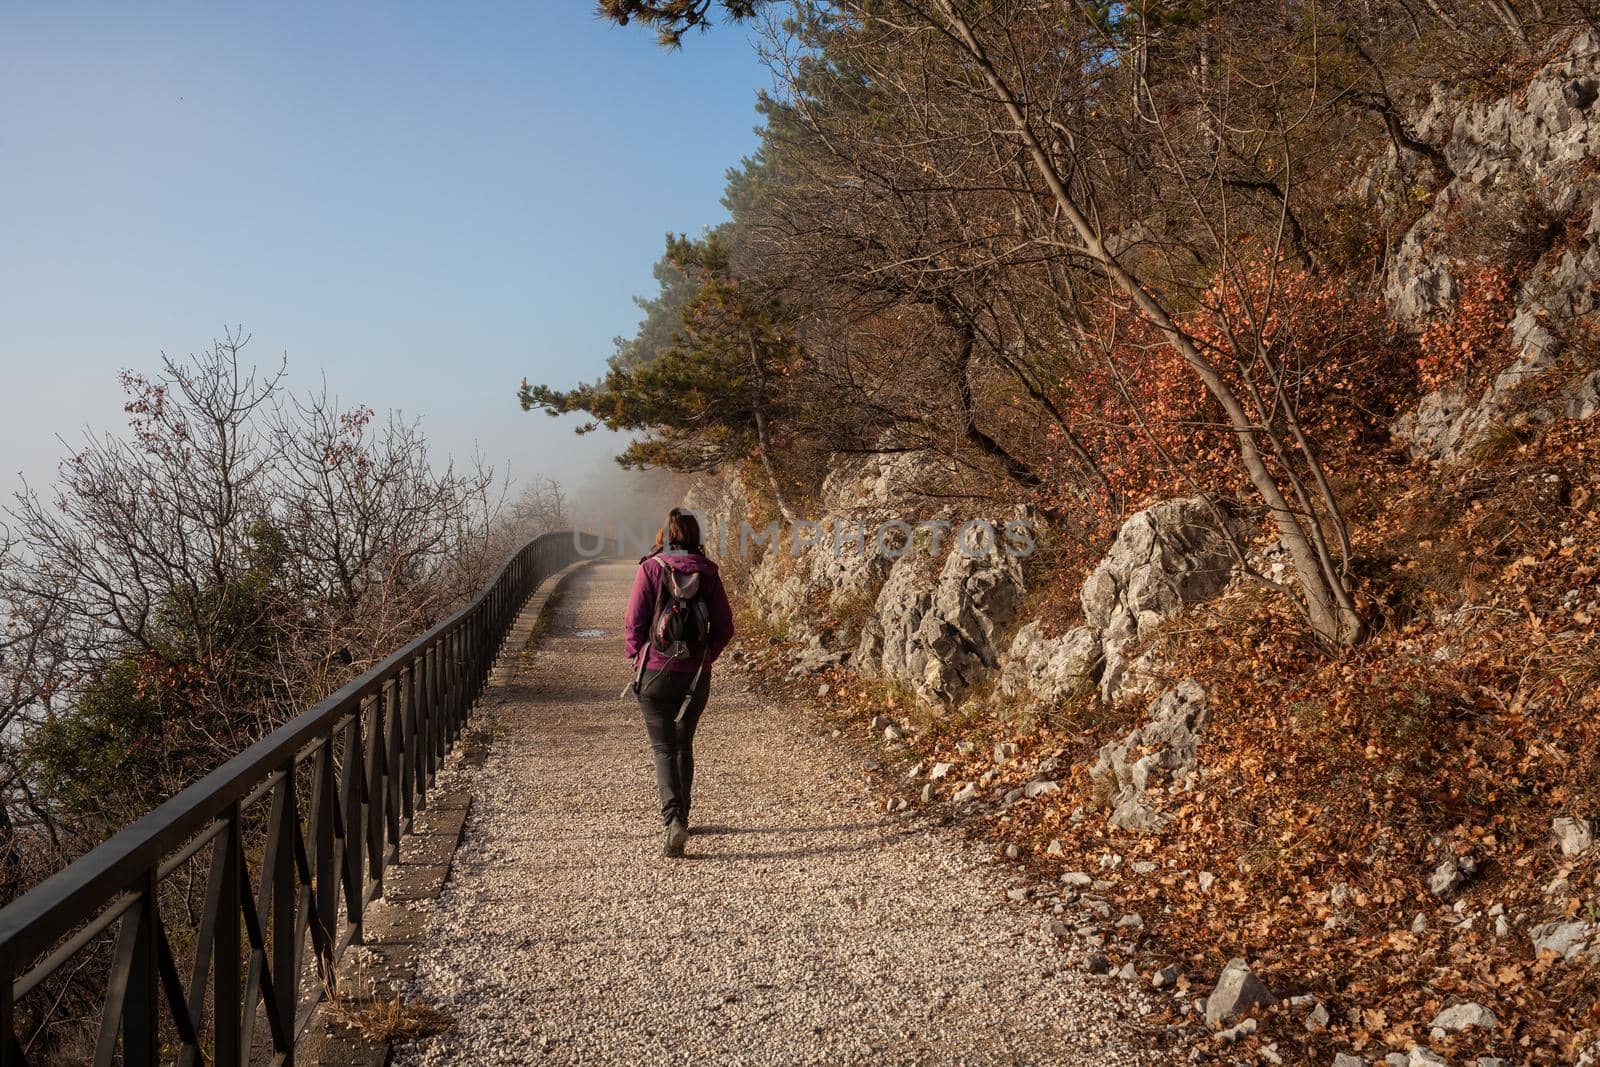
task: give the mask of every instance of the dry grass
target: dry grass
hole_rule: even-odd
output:
[[[453,1025],[453,1018],[446,1012],[421,1000],[407,1000],[390,994],[369,974],[358,967],[341,980],[336,979],[327,990],[327,1010],[329,1017],[355,1030],[368,1040],[379,1043],[398,1043],[417,1040],[444,1032]]]

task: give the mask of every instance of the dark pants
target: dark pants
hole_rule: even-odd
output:
[[[703,673],[681,721],[676,721],[695,672],[663,670],[645,673],[639,699],[651,747],[664,825],[676,819],[688,820],[694,771],[693,736],[701,714],[708,700],[710,681],[709,670]]]

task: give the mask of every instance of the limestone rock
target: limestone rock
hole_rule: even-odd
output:
[[[1257,1030],[1259,1025],[1257,1020],[1253,1018],[1246,1018],[1233,1027],[1220,1031],[1215,1035],[1220,1041],[1231,1044],[1236,1042],[1247,1036],[1254,1034]]]
[[[968,528],[966,537],[950,550],[935,582],[928,584],[926,548],[914,547],[894,563],[876,599],[875,609],[865,624],[855,654],[855,664],[865,672],[905,683],[925,704],[955,702],[986,673],[999,667],[999,634],[1014,622],[1025,589],[1019,560],[1005,553],[999,538],[987,537],[982,529]]]
[[[1154,776],[1190,770],[1194,766],[1199,737],[1210,714],[1205,692],[1193,679],[1186,679],[1151,703],[1146,722],[1125,736],[1102,747],[1088,774],[1097,794],[1111,810],[1107,823],[1119,828],[1145,832],[1159,828],[1166,819],[1156,810],[1150,791],[1159,783]]]
[[[1569,390],[1563,410],[1563,414],[1567,419],[1584,420],[1594,417],[1600,410],[1600,370],[1590,372]]]
[[[1552,820],[1552,838],[1564,856],[1577,856],[1588,850],[1593,844],[1592,826],[1588,819],[1569,817],[1558,817]]]
[[[1522,278],[1509,335],[1518,359],[1480,394],[1468,396],[1453,384],[1427,396],[1415,411],[1400,417],[1391,428],[1416,457],[1444,463],[1462,457],[1496,424],[1592,417],[1600,407],[1600,382],[1592,372],[1571,387],[1564,405],[1523,410],[1522,387],[1556,368],[1564,337],[1579,337],[1596,311],[1600,295],[1600,183],[1590,165],[1600,151],[1600,112],[1588,94],[1600,81],[1600,33],[1590,29],[1574,37],[1566,51],[1537,72],[1525,89],[1494,101],[1452,102],[1437,94],[1423,118],[1429,140],[1441,144],[1454,176],[1435,194],[1429,210],[1405,233],[1389,263],[1385,292],[1393,317],[1417,331],[1453,306],[1462,291],[1449,256],[1438,254],[1440,240],[1465,217],[1496,215],[1512,219],[1529,211],[1582,231],[1582,238],[1546,253]],[[1592,354],[1575,353],[1589,371],[1595,370]],[[1397,174],[1403,184],[1415,187],[1414,176]]]
[[[1462,888],[1476,870],[1475,862],[1467,857],[1448,857],[1427,878],[1428,889],[1435,895],[1445,899],[1452,896]]]
[[[1595,925],[1584,921],[1558,921],[1535,926],[1528,932],[1535,954],[1551,953],[1563,959],[1570,960],[1586,951],[1596,935]]]
[[[1011,698],[1022,698],[1035,703],[1054,704],[1098,682],[1102,657],[1101,644],[1098,634],[1087,626],[1077,626],[1056,638],[1046,638],[1041,635],[1041,625],[1036,619],[1018,629],[1002,658],[999,688],[1002,695]]]
[[[1099,633],[1104,661],[1099,683],[1103,699],[1111,701],[1132,684],[1125,652],[1140,636],[1189,605],[1216,596],[1228,584],[1234,564],[1234,548],[1243,527],[1199,496],[1161,502],[1127,519],[1108,553],[1092,571],[1082,587],[1081,600],[1087,625]]]
[[[1458,1032],[1473,1028],[1493,1029],[1499,1025],[1499,1021],[1492,1011],[1478,1002],[1466,1002],[1448,1007],[1440,1011],[1429,1024],[1430,1029],[1437,1029],[1449,1032]]]
[[[1244,959],[1231,959],[1219,976],[1217,983],[1206,1002],[1205,1019],[1213,1027],[1254,1006],[1268,1006],[1276,1002],[1276,997],[1257,979]]]

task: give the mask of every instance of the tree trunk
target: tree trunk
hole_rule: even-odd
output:
[[[752,367],[752,412],[757,434],[758,451],[764,467],[772,494],[779,510],[785,521],[791,523],[796,522],[796,516],[781,486],[771,452],[770,440],[765,411],[766,371],[755,339],[753,335],[748,337]]]

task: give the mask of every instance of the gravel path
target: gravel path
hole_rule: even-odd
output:
[[[617,633],[633,565],[594,564],[570,578],[530,669],[500,707],[491,755],[474,776],[472,813],[451,881],[434,905],[418,981],[420,994],[455,1017],[447,1033],[397,1050],[397,1064],[582,1063],[652,1064],[947,1063],[1130,1064],[1160,1061],[1134,1038],[1129,993],[1118,982],[1086,975],[1041,927],[1041,913],[1006,902],[1004,874],[956,835],[873,809],[858,762],[800,716],[758,704],[727,672],[719,672],[697,740],[696,832],[684,860],[663,860],[647,744],[636,706],[617,697],[630,674]]]

